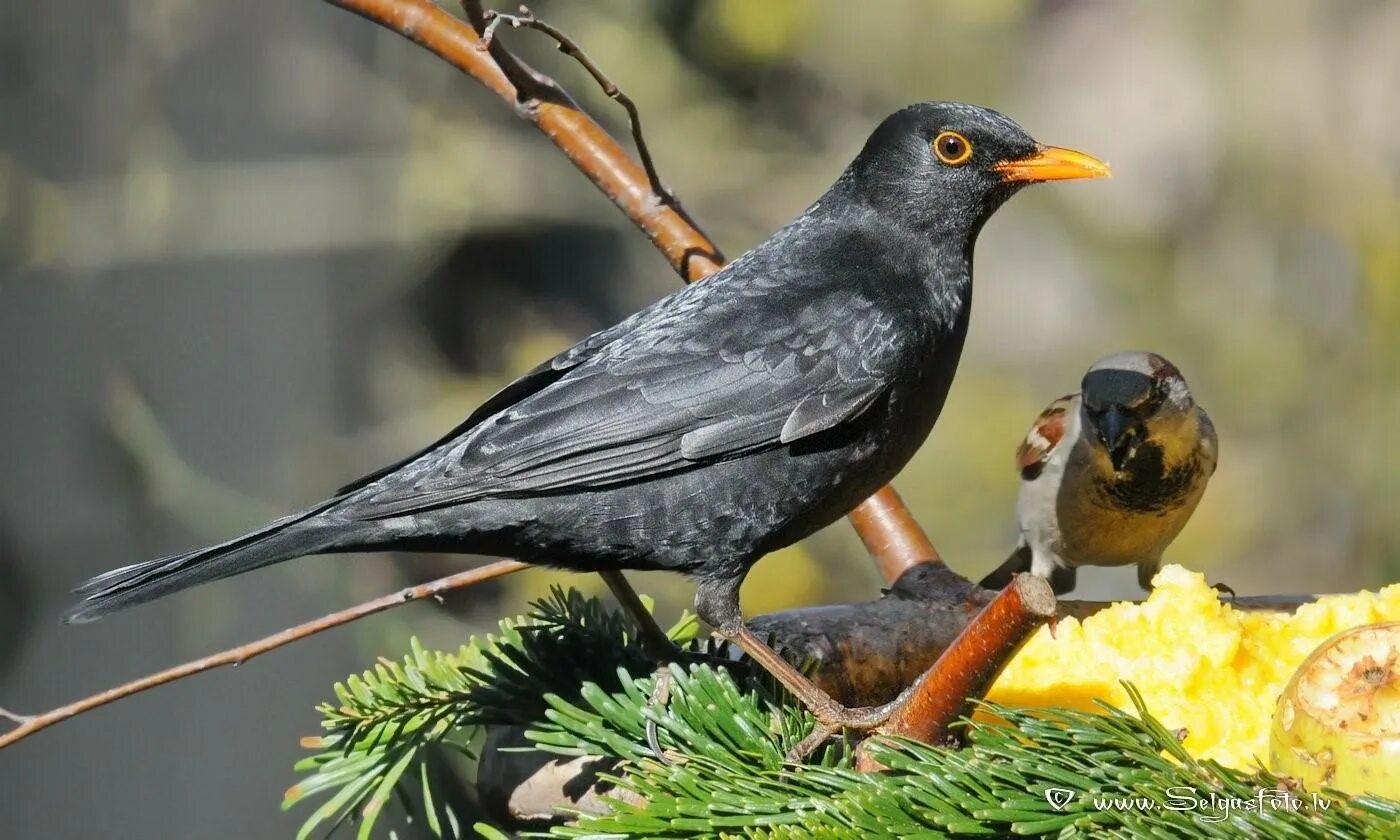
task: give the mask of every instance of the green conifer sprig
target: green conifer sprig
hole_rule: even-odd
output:
[[[651,672],[656,666],[644,653],[630,618],[572,590],[553,589],[548,596],[533,604],[528,616],[502,620],[497,633],[473,638],[455,653],[430,652],[413,638],[410,652],[400,663],[383,657],[374,667],[333,686],[336,702],[319,705],[324,735],[310,741],[319,752],[297,763],[296,770],[307,775],[284,796],[283,810],[318,795],[330,796],[302,825],[299,839],[358,818],[358,837],[370,838],[386,804],[397,794],[406,802],[410,786],[435,837],[460,837],[456,817],[433,788],[425,762],[427,749],[444,748],[471,757],[471,743],[483,724],[531,724],[544,719],[547,699],[576,698],[585,687],[599,681],[609,689],[618,687],[614,674]],[[669,633],[678,644],[693,641],[698,625],[685,615]]]
[[[857,773],[849,749],[834,743],[800,767],[784,761],[788,749],[812,730],[813,720],[760,676],[703,662],[670,666],[670,698],[663,709],[651,702],[655,664],[645,656],[629,621],[592,599],[556,590],[526,617],[502,622],[500,631],[449,654],[427,652],[417,642],[402,663],[382,663],[336,687],[337,703],[321,706],[325,731],[315,755],[297,766],[309,775],[287,795],[286,806],[318,793],[329,797],[304,825],[302,835],[357,818],[361,837],[370,837],[385,805],[397,793],[439,838],[461,836],[462,823],[433,789],[425,760],[438,748],[465,754],[479,726],[524,723],[536,748],[553,753],[618,759],[611,783],[638,796],[614,800],[612,812],[553,829],[561,837],[827,838],[979,836],[1266,837],[1390,837],[1400,820],[1400,803],[1373,797],[1326,796],[1324,809],[1267,773],[1238,771],[1190,757],[1175,734],[1153,719],[1132,687],[1133,713],[1104,706],[1101,714],[1068,710],[1030,711],[988,707],[1010,725],[970,724],[968,748],[955,751],[891,738],[868,745],[886,773]],[[654,721],[665,761],[658,760],[647,743],[647,721]],[[673,637],[688,642],[696,628],[692,619],[672,630]],[[476,825],[478,836],[504,837],[490,826]],[[1046,795],[1053,789],[1068,799],[1060,806]],[[703,659],[717,654],[698,645]]]
[[[868,747],[887,772],[856,773],[846,753],[828,753],[820,766],[794,766],[781,761],[786,747],[806,726],[765,727],[778,712],[752,693],[741,692],[728,674],[696,665],[687,672],[672,671],[670,764],[660,763],[634,744],[645,701],[645,686],[612,693],[585,689],[580,704],[552,703],[547,722],[529,734],[542,749],[625,759],[610,781],[637,794],[644,805],[617,799],[611,815],[585,816],[553,833],[563,837],[868,837],[1013,836],[1220,837],[1390,837],[1400,817],[1400,803],[1373,797],[1326,796],[1326,808],[1314,807],[1309,794],[1290,791],[1283,781],[1265,772],[1243,772],[1189,756],[1177,736],[1149,714],[1136,690],[1129,686],[1134,714],[1103,704],[1100,713],[1063,709],[1032,711],[987,706],[1004,724],[970,723],[969,747],[957,751],[894,738],[874,741]],[[1069,797],[1059,808],[1046,794],[1053,790]]]

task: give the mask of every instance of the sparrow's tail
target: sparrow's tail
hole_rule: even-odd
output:
[[[1017,573],[1030,571],[1032,556],[1032,552],[1027,544],[1021,543],[1017,547],[1003,563],[981,580],[979,584],[982,588],[995,591],[1005,588]]]
[[[220,579],[301,556],[333,550],[344,550],[343,529],[318,520],[328,503],[275,521],[260,529],[228,541],[192,551],[168,556],[115,569],[90,579],[75,590],[83,599],[64,616],[65,623],[81,623],[95,620],[109,613],[203,583]]]
[[[1032,551],[1027,544],[1021,543],[1001,565],[981,580],[979,584],[983,589],[999,590],[1008,585],[1017,573],[1030,572],[1032,567]],[[1055,595],[1062,595],[1074,589],[1076,584],[1077,571],[1074,567],[1057,566],[1051,570],[1048,580]]]

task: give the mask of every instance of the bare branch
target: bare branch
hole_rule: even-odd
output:
[[[11,712],[3,708],[0,708],[0,717],[7,719],[18,725],[22,725],[27,724],[34,720],[36,716],[30,715],[25,715]]]
[[[495,12],[484,10],[479,0],[462,0],[461,4],[469,22],[480,38],[477,50],[488,54],[515,89],[515,97],[518,111],[528,113],[543,102],[553,102],[567,105],[577,110],[578,106],[552,78],[536,71],[513,54],[503,44],[496,41],[495,33],[504,16],[497,16]]]
[[[304,623],[253,642],[214,654],[141,678],[38,715],[19,715],[4,711],[2,715],[20,725],[0,736],[0,750],[27,737],[68,719],[124,698],[170,682],[223,666],[238,665],[264,653],[375,613],[426,598],[439,598],[443,593],[466,588],[529,567],[517,561],[498,561],[488,565],[401,590]]]
[[[528,7],[521,5],[519,15],[511,15],[491,10],[484,13],[487,24],[481,35],[484,46],[489,46],[499,25],[504,22],[515,28],[529,28],[543,33],[553,39],[558,50],[573,59],[587,71],[606,96],[619,103],[627,112],[633,141],[653,192],[659,201],[675,207],[677,202],[673,194],[664,187],[644,137],[640,114],[635,102],[620,89],[588,56],[571,38],[554,26],[535,17]],[[470,1],[463,6],[473,6]]]
[[[1319,598],[1332,597],[1326,594],[1279,594],[1230,597],[1225,600],[1233,611],[1239,611],[1294,613],[1301,606],[1316,602]],[[1060,600],[1057,612],[1059,618],[1073,617],[1080,620],[1123,601],[1096,601]]]

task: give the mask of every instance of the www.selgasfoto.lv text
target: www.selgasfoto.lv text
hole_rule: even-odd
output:
[[[1252,797],[1226,797],[1214,793],[1202,794],[1190,787],[1180,786],[1166,788],[1161,799],[1148,796],[1089,796],[1085,802],[1095,811],[1149,811],[1157,809],[1186,812],[1198,812],[1202,822],[1218,822],[1228,820],[1232,812],[1327,810],[1331,803],[1327,798],[1314,794],[1299,794],[1277,789],[1261,789]],[[1045,799],[1057,810],[1071,809],[1076,793],[1068,789],[1050,788],[1045,791]]]

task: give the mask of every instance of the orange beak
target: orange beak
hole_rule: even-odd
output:
[[[993,171],[1000,173],[1004,182],[1013,183],[1033,183],[1057,180],[1086,179],[1109,177],[1111,173],[1109,166],[1104,162],[1082,152],[1055,146],[1040,146],[1035,153],[1027,157],[1000,162],[992,166]]]

